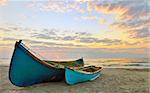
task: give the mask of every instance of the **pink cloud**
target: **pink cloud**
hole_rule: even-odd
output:
[[[8,0],[0,0],[0,6],[5,6],[7,4]]]
[[[123,15],[129,11],[130,10],[126,7],[119,5],[105,4],[98,4],[95,6],[95,10],[100,13],[109,14],[114,14],[115,15],[117,19],[131,19],[132,17],[132,15]]]

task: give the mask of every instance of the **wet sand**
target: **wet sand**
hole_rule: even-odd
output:
[[[33,86],[27,87],[17,87],[11,84],[9,80],[8,79],[8,67],[0,67],[0,93],[150,93],[150,76],[149,78],[150,73],[150,69],[130,69],[112,68],[104,68],[102,71],[102,76],[97,79],[93,81],[82,83],[77,84],[72,86],[68,85],[63,81],[59,82],[51,82],[42,84],[38,84]]]

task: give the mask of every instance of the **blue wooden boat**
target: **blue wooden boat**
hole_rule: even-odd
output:
[[[103,67],[90,66],[86,66],[88,67],[83,67],[75,69],[76,68],[66,68],[65,71],[65,79],[67,84],[71,85],[81,82],[90,81],[94,80],[100,76],[100,72],[102,68]]]
[[[21,44],[21,40],[18,42],[16,42],[15,47],[11,61],[9,71],[9,78],[12,84],[16,85],[17,86],[23,87],[28,86],[35,84],[51,81],[59,81],[64,79],[65,75],[65,67],[79,67],[84,65],[83,59],[81,59],[73,61],[64,61],[61,63],[62,62],[52,61],[46,61],[41,60],[34,55],[28,50],[22,42]]]

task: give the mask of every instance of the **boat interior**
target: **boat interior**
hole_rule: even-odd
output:
[[[103,68],[102,67],[90,66],[82,68],[82,71],[90,72],[94,72],[99,70]]]
[[[62,65],[68,67],[82,67],[83,65],[84,64],[80,64],[75,61],[61,61],[63,62],[59,61],[50,61],[44,60],[44,62],[46,62],[50,64],[57,65]]]

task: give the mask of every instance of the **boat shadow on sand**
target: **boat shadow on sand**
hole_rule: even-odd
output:
[[[5,90],[4,89],[4,93],[92,93],[90,92],[97,93],[99,90],[99,88],[97,88],[100,82],[103,77],[103,76],[100,78],[98,78],[94,81],[82,82],[79,83],[75,85],[71,85],[71,86],[67,84],[66,84],[65,80],[58,82],[47,82],[39,84],[31,85],[33,86],[23,87],[19,87],[15,86],[10,83],[9,82],[9,86],[10,84],[9,89]],[[92,91],[94,90],[95,92]]]

